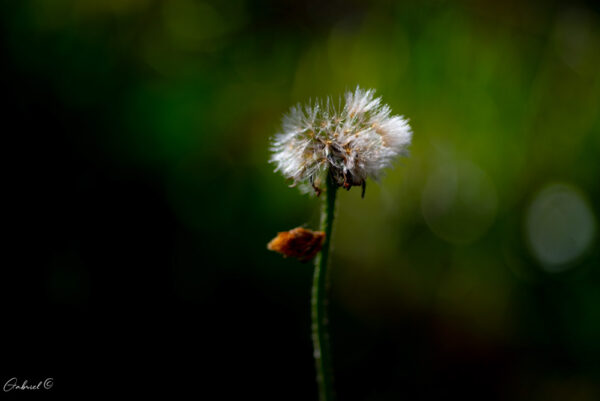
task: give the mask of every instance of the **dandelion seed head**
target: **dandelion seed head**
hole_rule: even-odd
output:
[[[398,157],[406,154],[412,137],[412,132],[407,120],[401,116],[391,114],[391,109],[375,96],[375,90],[364,90],[358,87],[354,92],[350,91],[345,94],[343,106],[341,100],[336,105],[329,97],[323,101],[318,99],[304,106],[296,105],[283,117],[282,131],[275,135],[271,145],[272,155],[270,160],[285,177],[292,180],[292,186],[297,186],[304,192],[315,191],[318,195],[321,190],[319,186],[328,170],[336,184],[345,188],[364,185],[367,178],[378,180],[386,168],[390,167]]]

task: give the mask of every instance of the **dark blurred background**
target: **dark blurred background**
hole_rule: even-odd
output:
[[[2,268],[2,342],[0,380],[54,378],[52,393],[153,395],[156,391],[194,392],[198,400],[316,400],[309,307],[312,266],[281,258],[264,247],[276,233],[303,224],[317,226],[319,202],[294,190],[268,165],[270,139],[290,105],[318,96],[337,95],[358,85],[375,88],[396,113],[409,117],[415,133],[410,157],[401,161],[378,185],[370,181],[364,201],[357,190],[341,193],[333,252],[331,317],[335,375],[340,400],[599,400],[600,394],[600,259],[597,224],[600,206],[600,10],[594,3],[434,1],[423,2],[293,1],[22,0],[1,5],[4,181],[6,251]]]

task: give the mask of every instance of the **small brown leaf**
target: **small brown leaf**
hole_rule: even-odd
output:
[[[298,259],[303,262],[307,262],[315,257],[321,248],[325,239],[325,233],[321,231],[314,231],[300,227],[298,227],[286,232],[279,232],[277,236],[267,244],[267,249],[280,253],[285,257],[293,257]]]

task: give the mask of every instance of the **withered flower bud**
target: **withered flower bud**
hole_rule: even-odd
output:
[[[285,257],[291,257],[296,258],[303,262],[307,262],[314,258],[321,249],[325,238],[325,233],[321,231],[314,231],[300,227],[284,232],[279,232],[277,236],[267,244],[267,249],[280,253]]]

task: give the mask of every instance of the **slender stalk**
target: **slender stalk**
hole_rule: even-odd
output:
[[[321,251],[315,260],[315,266],[312,291],[311,307],[312,317],[312,336],[320,401],[333,401],[335,397],[333,387],[333,375],[330,349],[327,311],[328,301],[328,262],[331,245],[336,199],[337,186],[333,182],[331,177],[328,173],[326,190],[323,196],[323,204],[321,216],[321,230],[325,232],[325,240]]]

